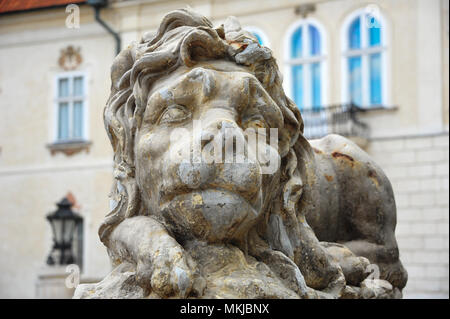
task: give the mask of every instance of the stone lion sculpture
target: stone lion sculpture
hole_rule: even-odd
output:
[[[111,69],[111,93],[104,112],[105,127],[114,151],[114,182],[111,193],[111,210],[99,230],[100,239],[106,245],[114,270],[100,283],[79,285],[73,297],[80,298],[399,298],[408,276],[400,261],[395,237],[396,209],[391,185],[382,170],[361,149],[344,137],[333,135],[309,142],[303,136],[303,122],[298,108],[283,92],[281,75],[270,49],[260,46],[253,35],[241,29],[237,19],[230,16],[222,26],[214,28],[208,19],[190,10],[184,9],[171,12],[164,17],[156,34],[146,34],[139,43],[133,43],[116,57]],[[221,142],[226,129],[233,129],[234,139],[249,147],[246,154],[250,160],[244,162],[228,161],[192,162],[194,140],[199,137],[201,150],[219,136]],[[243,133],[248,127],[261,131],[277,128],[276,147],[269,142],[269,133],[257,147],[272,154],[279,164],[270,174],[261,174],[265,163],[256,156]],[[173,154],[180,156],[182,160],[174,160]]]

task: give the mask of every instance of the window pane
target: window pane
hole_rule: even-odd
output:
[[[368,27],[369,41],[369,46],[373,47],[374,46],[379,46],[381,43],[381,25],[378,23],[380,22],[373,17],[369,16],[366,18],[371,20],[368,20],[368,24],[369,28]]]
[[[75,77],[73,83],[74,87],[73,92],[74,92],[74,96],[82,96],[83,94],[83,77]]]
[[[78,102],[74,102],[73,115],[73,138],[82,138],[83,136],[83,103],[80,101],[76,101]]]
[[[321,88],[320,67],[320,63],[314,63],[312,64],[311,65],[311,74],[312,94],[312,107],[315,108],[320,108],[321,104]]]
[[[68,103],[64,102],[65,103],[59,103],[58,114],[58,139],[60,140],[64,140],[68,139],[69,135],[69,110]]]
[[[348,59],[349,73],[349,80],[350,98],[353,103],[359,106],[362,106],[362,86],[361,63],[361,57],[360,56],[356,57],[351,57]]]
[[[320,53],[321,48],[320,47],[320,35],[318,30],[316,27],[309,25],[308,31],[309,30],[310,49],[310,53],[312,56],[317,55],[321,54]]]
[[[58,84],[58,97],[67,97],[69,94],[69,80],[66,78],[62,79],[59,79]]]
[[[379,105],[382,103],[381,84],[381,56],[380,52],[375,54],[371,54],[369,62],[370,68],[370,103],[373,105]]]
[[[358,49],[361,47],[360,38],[361,40],[360,27],[360,19],[358,16],[352,23],[349,28],[349,36],[348,40],[349,42],[349,48],[352,49]]]
[[[291,43],[291,57],[294,58],[298,58],[302,56],[302,28],[300,28],[296,30],[292,36]]]
[[[292,67],[293,85],[293,97],[294,101],[300,109],[303,108],[303,66],[301,65],[296,65]]]

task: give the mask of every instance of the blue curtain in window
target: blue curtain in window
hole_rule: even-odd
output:
[[[319,55],[321,50],[320,45],[320,36],[319,32],[315,26],[309,25],[308,30],[309,30],[309,34],[310,54],[312,56]]]
[[[370,54],[369,66],[370,70],[370,105],[379,105],[382,103],[381,88],[381,53]]]
[[[348,58],[349,83],[349,87],[350,95],[351,102],[357,105],[362,106],[362,61],[361,56],[357,56]],[[350,49],[361,49],[361,26],[360,17],[357,17],[351,24],[349,28],[348,40]]]
[[[349,75],[349,82],[350,96],[351,102],[359,106],[362,106],[362,86],[361,61],[361,57],[360,56],[356,57],[351,57],[348,59]]]
[[[311,103],[313,108],[320,108],[321,104],[321,86],[320,67],[320,63],[314,63],[310,65],[311,83]],[[317,28],[309,24],[308,29],[309,33],[309,37],[310,55],[313,56],[320,55],[321,51],[320,42],[320,34]]]
[[[349,48],[352,49],[357,49],[361,48],[361,39],[360,24],[360,19],[358,16],[351,24],[349,28]]]
[[[379,21],[373,17],[368,16],[367,19],[371,19],[367,23],[369,27],[369,46],[373,47],[381,45],[381,33],[380,31],[381,25]]]
[[[302,44],[302,28],[300,28],[296,30],[292,36],[291,41],[291,58],[298,58],[302,57],[302,53],[303,49]]]
[[[311,97],[312,101],[312,107],[316,109],[320,108],[321,106],[321,91],[320,70],[320,63],[314,63],[310,65],[311,69],[311,83],[312,93]]]
[[[299,108],[303,108],[303,65],[293,65],[292,70],[293,96],[294,101]],[[302,33],[302,28],[298,28],[293,34],[291,40],[291,58],[298,58],[302,57],[303,50]]]
[[[382,104],[382,95],[381,60],[381,54],[379,53],[369,55],[370,87],[370,105],[378,105]],[[369,17],[373,20],[369,24],[368,35],[369,43],[368,43],[370,47],[375,47],[381,45],[381,24],[374,17]]]
[[[294,101],[299,108],[302,109],[304,105],[303,104],[303,65],[296,65],[292,67],[293,91],[293,97]]]

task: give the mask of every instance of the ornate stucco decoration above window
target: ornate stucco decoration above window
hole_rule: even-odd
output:
[[[66,48],[61,50],[61,53],[59,58],[58,61],[59,66],[66,71],[69,71],[74,70],[79,67],[79,66],[82,62],[81,49],[80,47],[74,48],[74,47],[70,45]]]
[[[307,3],[309,4],[304,4],[300,5],[295,8],[295,12],[296,14],[301,16],[304,18],[305,18],[311,13],[315,12],[316,6],[315,8],[315,4],[311,4]]]

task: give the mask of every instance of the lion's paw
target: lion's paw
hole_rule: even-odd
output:
[[[162,297],[186,298],[191,295],[196,296],[201,296],[205,287],[205,281],[199,273],[195,264],[190,257],[184,251],[181,247],[172,247],[164,251],[157,251],[150,256],[139,261],[137,265],[137,278],[139,283],[143,286]]]

